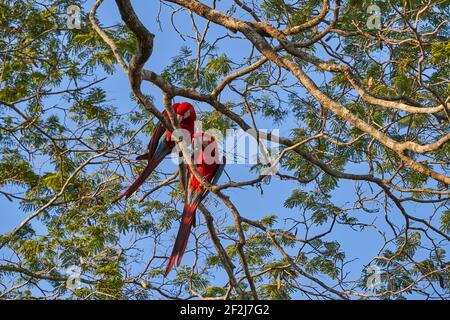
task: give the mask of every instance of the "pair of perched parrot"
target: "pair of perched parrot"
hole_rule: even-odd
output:
[[[194,133],[195,129],[196,112],[193,106],[187,102],[173,104],[172,107],[177,118],[180,128],[186,130],[189,134],[189,142],[194,146],[193,163],[202,177],[211,184],[216,184],[224,168],[225,160],[217,161],[218,157],[217,143],[213,137],[204,133]],[[208,192],[196,178],[187,164],[185,164],[186,167],[184,171],[187,175],[181,178],[185,188],[185,203],[176,240],[166,269],[165,276],[167,276],[172,269],[176,260],[179,267],[187,245],[188,240],[192,227],[195,226],[195,215],[196,209]],[[176,145],[172,138],[172,133],[164,127],[163,123],[158,123],[149,143],[147,152],[137,157],[138,160],[147,160],[148,162],[146,167],[129,188],[116,199],[117,201],[123,198],[129,198],[145,181],[153,171],[172,150]],[[163,111],[163,116],[168,119],[167,111]],[[215,161],[205,158],[213,156]],[[209,154],[204,154],[207,148]]]

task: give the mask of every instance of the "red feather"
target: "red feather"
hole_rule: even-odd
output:
[[[154,132],[148,145],[148,152],[144,154],[137,157],[136,159],[139,160],[150,160],[153,155],[157,147],[159,141],[162,136],[166,131],[165,127],[161,124],[163,123],[158,123],[156,127],[155,128]]]

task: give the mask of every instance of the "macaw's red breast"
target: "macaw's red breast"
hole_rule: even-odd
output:
[[[201,176],[203,176],[208,182],[212,181],[214,177],[218,167],[218,164],[210,164],[212,165],[200,164],[202,165],[197,165],[197,169]],[[198,190],[202,189],[202,186],[200,182],[193,176],[189,187],[194,190]],[[191,171],[190,168],[189,171]]]

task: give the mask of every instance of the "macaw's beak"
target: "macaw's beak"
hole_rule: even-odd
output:
[[[180,122],[181,122],[189,118],[191,113],[189,109],[188,111],[181,115],[177,114],[177,121]]]

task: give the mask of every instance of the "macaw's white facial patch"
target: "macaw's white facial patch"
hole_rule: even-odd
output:
[[[191,114],[191,112],[192,111],[188,110],[183,114],[177,114],[177,121],[180,122],[181,122],[189,118]]]
[[[182,118],[184,119],[182,120],[189,118],[191,114],[191,110],[187,110],[187,112],[185,112]]]

